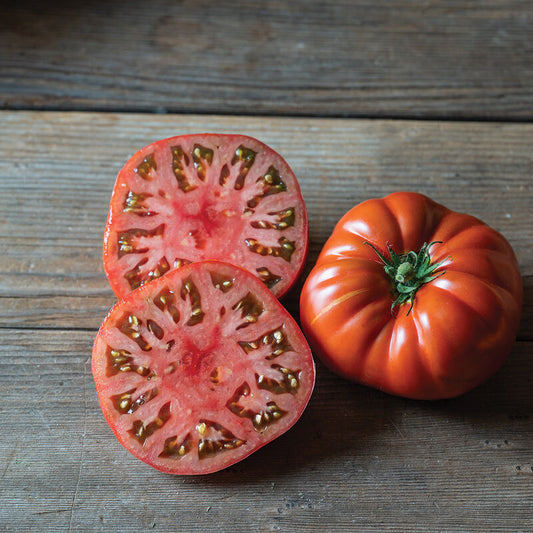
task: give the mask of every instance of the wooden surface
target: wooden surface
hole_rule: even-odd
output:
[[[88,0],[84,2],[23,0],[3,4],[0,25],[0,459],[0,532],[188,533],[192,532],[531,533],[533,529],[533,35],[533,3],[529,0],[342,0],[246,1],[170,0]],[[102,270],[102,236],[115,175],[132,153],[149,142],[172,135],[205,131],[245,133],[266,142],[286,158],[300,181],[310,220],[310,250],[306,274],[340,216],[359,201],[399,190],[419,190],[451,208],[476,215],[503,233],[515,249],[524,281],[525,301],[518,339],[505,366],[485,384],[459,399],[422,403],[392,397],[338,378],[317,362],[318,380],[312,399],[301,420],[288,433],[232,468],[204,477],[175,477],[157,472],[134,458],[116,441],[99,408],[90,367],[92,343],[100,323],[115,300]],[[288,310],[298,319],[298,287],[284,300]]]
[[[209,0],[132,0],[40,1],[22,0],[4,4],[0,21],[0,105],[11,108],[128,110],[167,112],[349,116],[533,119],[533,3],[529,0],[333,0],[275,0],[214,2]]]
[[[531,316],[533,269],[531,206],[533,199],[531,186],[533,125],[329,119],[304,119],[90,113],[2,112],[0,154],[1,197],[0,284],[1,307],[0,388],[3,429],[0,441],[0,531],[99,531],[104,532],[173,531],[313,531],[528,532],[533,530],[533,345]],[[174,477],[157,472],[134,458],[115,439],[100,412],[90,370],[90,353],[96,329],[114,300],[101,266],[101,243],[111,189],[119,167],[137,148],[159,137],[208,130],[224,132],[238,131],[261,138],[285,156],[300,180],[312,224],[309,268],[340,214],[361,200],[401,189],[420,190],[451,207],[480,216],[506,236],[516,251],[526,287],[526,310],[517,342],[505,367],[487,383],[460,399],[432,403],[403,400],[343,381],[318,364],[318,381],[313,398],[301,421],[287,434],[233,468],[200,478]],[[297,293],[287,299],[288,308],[296,315]]]

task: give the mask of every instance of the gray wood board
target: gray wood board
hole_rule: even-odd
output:
[[[533,119],[533,3],[529,0],[433,1],[415,2],[403,0],[376,2],[367,0],[224,2],[202,0],[109,2],[94,0],[78,3],[56,0],[45,2],[28,0],[3,6],[0,22],[0,107],[7,108],[164,111],[207,113],[349,116]]]
[[[392,532],[528,532],[532,530],[533,436],[531,382],[533,371],[532,343],[517,343],[507,364],[491,380],[466,396],[452,401],[418,402],[395,398],[338,378],[319,365],[318,381],[313,398],[299,423],[283,436],[235,466],[216,474],[194,478],[169,476],[156,471],[134,458],[118,444],[100,412],[90,370],[90,354],[94,333],[63,330],[3,330],[0,351],[0,382],[2,429],[0,444],[0,530],[8,532],[43,532],[76,531],[136,533],[140,531],[183,532],[317,531]]]

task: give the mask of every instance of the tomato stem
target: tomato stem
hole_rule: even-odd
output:
[[[396,254],[389,243],[387,241],[387,248],[391,259],[387,259],[375,246],[368,242],[366,242],[376,253],[384,265],[384,271],[391,278],[393,289],[393,293],[395,298],[391,306],[391,313],[394,313],[395,308],[407,302],[411,302],[407,315],[411,312],[414,304],[414,298],[417,291],[425,284],[443,275],[447,271],[436,272],[436,270],[449,260],[451,260],[451,256],[437,263],[431,263],[431,257],[429,251],[430,247],[442,241],[434,241],[429,244],[425,243],[418,252],[410,251],[401,255]]]

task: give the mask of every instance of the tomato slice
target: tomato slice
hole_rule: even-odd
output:
[[[305,206],[296,177],[282,157],[260,141],[243,135],[199,134],[169,138],[150,144],[132,156],[118,175],[112,196],[104,240],[104,267],[113,291],[120,298],[129,292],[177,267],[193,262],[212,259],[228,262],[249,270],[258,277],[279,297],[289,290],[303,269],[308,248],[308,224]]]
[[[102,412],[119,441],[138,458],[159,470],[175,474],[204,474],[220,470],[239,461],[288,430],[300,417],[311,396],[315,378],[314,362],[308,345],[296,322],[261,281],[243,269],[216,260],[186,265],[130,293],[112,308],[98,332],[93,348],[92,369]]]

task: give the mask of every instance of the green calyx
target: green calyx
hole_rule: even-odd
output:
[[[386,244],[390,255],[390,259],[386,259],[371,243],[366,242],[376,253],[384,265],[384,270],[391,279],[393,287],[393,292],[395,299],[391,307],[391,312],[393,312],[395,307],[399,306],[407,302],[411,302],[407,315],[411,312],[414,302],[414,298],[417,291],[425,284],[444,274],[445,270],[437,273],[436,270],[451,258],[432,264],[429,250],[431,246],[442,241],[434,241],[429,244],[425,243],[418,252],[410,251],[408,253],[400,255],[396,254],[389,243]]]

